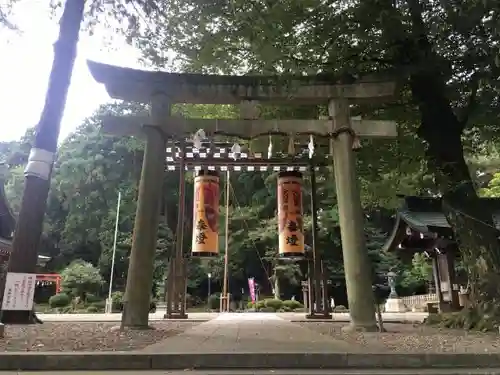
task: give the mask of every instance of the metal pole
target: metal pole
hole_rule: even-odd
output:
[[[221,304],[221,312],[225,311],[229,311],[228,290],[228,251],[229,229],[229,206],[230,198],[229,200],[230,186],[230,173],[228,168],[226,175],[226,203],[225,232],[225,245],[224,268],[223,293],[223,301]]]
[[[207,303],[209,298],[210,298],[211,292],[211,275],[209,272],[208,277],[208,290]]]
[[[316,181],[315,168],[313,164],[310,169],[311,189],[311,200],[312,222],[312,250],[313,256],[314,274],[314,302],[316,306],[315,312],[319,312],[320,308],[320,304],[322,304],[321,293],[321,260],[318,252],[317,245],[317,237],[318,231],[317,216],[318,214],[316,196]]]
[[[116,214],[114,237],[112,256],[111,270],[110,275],[109,285],[108,298],[108,313],[112,313],[112,290],[114,273],[115,263],[116,249],[118,232],[119,216],[121,200],[121,192],[118,192],[118,196]]]

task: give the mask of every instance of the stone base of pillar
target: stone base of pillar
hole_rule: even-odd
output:
[[[307,319],[314,320],[319,320],[332,319],[332,315],[331,314],[327,312],[326,314],[321,312],[317,312],[319,313],[310,314],[306,314],[305,318]]]
[[[166,319],[170,319],[181,320],[188,319],[188,314],[176,313],[172,313],[170,314],[164,314],[163,318]]]
[[[354,323],[350,322],[349,325],[342,327],[342,331],[346,333],[359,332],[377,332],[380,330],[379,329],[376,323],[375,324],[371,323],[364,324],[360,323]]]
[[[406,312],[407,310],[401,298],[390,298],[386,301],[385,306],[385,312]]]

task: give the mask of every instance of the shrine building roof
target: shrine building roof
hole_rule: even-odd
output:
[[[424,242],[428,239],[432,239],[442,236],[447,238],[453,241],[451,227],[442,210],[442,203],[441,198],[435,198],[412,196],[405,196],[402,207],[398,209],[395,215],[395,221],[393,230],[384,246],[384,250],[389,251],[398,250],[398,246],[408,237],[416,233],[420,234],[418,238]],[[481,200],[494,209],[493,219],[496,227],[500,230],[500,199],[496,198],[481,198]]]

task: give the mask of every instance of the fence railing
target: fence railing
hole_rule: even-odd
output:
[[[433,294],[417,295],[401,297],[402,300],[404,305],[410,310],[413,308],[419,308],[424,307],[427,303],[432,302],[437,302],[438,298],[436,293],[431,293]]]

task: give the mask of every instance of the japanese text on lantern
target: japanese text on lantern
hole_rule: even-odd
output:
[[[218,249],[218,231],[219,209],[219,180],[218,176],[208,175],[202,175],[195,178],[195,188],[193,221],[193,234],[192,251],[198,253],[216,253]]]
[[[279,252],[283,254],[290,253],[302,253],[304,250],[303,224],[302,211],[301,178],[297,176],[280,176],[278,182],[278,206],[279,228]]]

